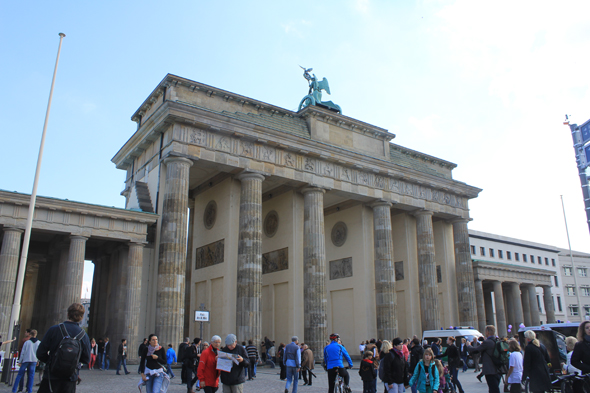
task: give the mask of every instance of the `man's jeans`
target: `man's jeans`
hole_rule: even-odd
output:
[[[499,384],[501,379],[499,374],[491,374],[489,375],[485,375],[486,381],[488,385],[489,391],[489,393],[500,393]]]
[[[129,373],[126,367],[126,359],[119,359],[118,365],[117,368],[116,373],[119,374],[121,366],[122,364],[123,366],[126,375],[127,374]]]
[[[104,354],[103,353],[102,369],[105,370],[105,369],[108,370],[110,366],[110,358]],[[105,362],[106,364],[106,369],[105,366]]]
[[[387,388],[387,392],[390,393],[404,393],[405,391],[404,384],[395,384],[397,383],[392,384],[392,388],[389,388],[389,386],[386,382],[385,387]]]
[[[171,364],[167,364],[167,372],[170,377],[170,378],[174,378],[175,377],[174,373],[173,373],[171,368]]]
[[[24,379],[25,369],[27,372],[27,393],[31,393],[33,388],[34,382],[34,375],[36,366],[36,362],[26,362],[22,363],[15,381],[13,387],[12,392],[15,393],[20,381]]]
[[[293,388],[292,393],[297,393],[298,381],[298,374],[297,367],[292,367],[288,366],[286,367],[287,375],[287,380],[286,384],[285,389],[288,390],[291,384],[292,382],[293,384]]]

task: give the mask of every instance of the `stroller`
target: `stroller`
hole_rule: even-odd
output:
[[[451,382],[450,384],[451,379],[451,375],[447,366],[444,367],[444,372],[440,379],[439,393],[456,393],[455,387]]]

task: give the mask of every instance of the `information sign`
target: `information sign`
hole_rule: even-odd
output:
[[[209,311],[195,311],[195,321],[198,322],[208,322],[209,320]]]
[[[582,143],[585,144],[589,141],[590,141],[590,120],[586,122],[580,127],[580,130],[582,138]]]
[[[590,162],[590,144],[589,144],[584,148],[586,160],[586,165],[587,167]]]

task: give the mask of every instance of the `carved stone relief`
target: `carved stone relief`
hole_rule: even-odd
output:
[[[395,273],[395,279],[396,281],[400,281],[404,280],[404,270],[403,261],[399,261],[394,263]]]
[[[266,274],[274,272],[288,269],[288,247],[274,251],[268,253],[262,254],[262,274]]]
[[[230,138],[223,136],[219,136],[218,138],[217,136],[215,147],[216,149],[228,152],[230,151]]]
[[[216,220],[217,210],[217,206],[216,202],[212,199],[207,205],[204,211],[203,220],[204,225],[206,229],[211,229],[214,225]]]
[[[199,269],[215,265],[224,262],[224,239],[223,239],[216,242],[200,247],[196,249],[196,265],[195,269]]]
[[[330,269],[330,280],[333,280],[348,277],[353,277],[352,264],[352,257],[342,259],[330,261],[329,265]]]
[[[253,157],[254,155],[254,147],[255,147],[253,143],[245,141],[241,141],[240,146],[241,144],[241,150],[240,154],[247,157]]]
[[[315,171],[315,160],[309,157],[305,157],[304,169],[307,171]]]
[[[268,213],[267,214],[264,221],[264,227],[263,225],[265,235],[270,238],[274,236],[276,233],[278,228],[279,220],[278,215],[276,211],[273,210]]]
[[[188,139],[189,143],[198,145],[203,146],[205,146],[207,142],[207,135],[206,131],[198,129],[191,128],[187,128],[188,130]]]
[[[262,145],[261,148],[260,153],[261,157],[260,158],[265,161],[274,162],[275,162],[275,149],[267,146]]]
[[[335,246],[339,247],[343,245],[346,241],[347,237],[347,227],[345,223],[343,222],[337,222],[332,229],[331,236],[332,241]]]
[[[284,156],[284,161],[285,165],[291,167],[295,167],[296,165],[296,156],[293,154],[289,152],[286,152]]]

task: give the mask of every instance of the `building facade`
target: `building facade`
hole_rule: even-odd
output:
[[[571,252],[565,249],[560,249],[559,258],[561,268],[560,275],[563,283],[566,315],[565,319],[574,322],[580,322],[583,320],[590,319],[590,277],[588,273],[590,266],[590,254],[576,251]]]
[[[495,324],[500,335],[505,335],[512,324],[512,332],[516,332],[521,323],[530,326],[565,319],[563,283],[560,276],[559,254],[560,249],[546,245],[473,230],[469,230],[470,248],[473,265],[476,293],[478,301],[479,328],[482,332],[485,324]]]

